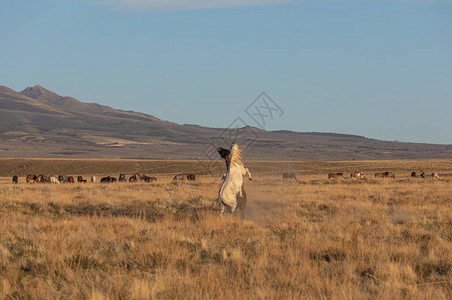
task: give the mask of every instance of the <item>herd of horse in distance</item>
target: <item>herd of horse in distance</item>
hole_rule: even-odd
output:
[[[26,183],[76,183],[74,182],[82,183],[86,183],[89,181],[81,176],[69,176],[65,175],[53,176],[54,175],[47,176],[42,174],[38,175],[30,174],[25,177]],[[138,182],[144,182],[151,183],[158,180],[153,176],[149,176],[139,173],[135,173],[127,179],[126,174],[120,174],[118,178],[112,176],[100,177],[100,183],[127,182],[133,183]],[[196,180],[196,175],[192,173],[187,174],[178,174],[173,177],[174,181],[184,180],[185,178],[190,181]],[[386,172],[375,173],[374,178],[395,178],[395,173],[386,171]],[[423,178],[430,177],[422,170],[419,174],[412,172],[409,177],[416,178]],[[345,178],[343,173],[328,173],[328,179],[334,179]],[[295,173],[282,173],[283,180],[297,179]],[[349,178],[366,178],[366,175],[362,172],[352,172]],[[96,183],[98,179],[94,176],[90,176],[90,183]],[[19,176],[13,176],[12,181],[14,183],[19,183]],[[429,176],[435,178],[439,178],[438,173],[434,172]]]
[[[387,172],[383,172],[375,173],[374,176],[376,178],[396,178],[396,177],[395,173],[386,171]],[[417,177],[425,178],[428,176],[427,175],[424,171],[420,171],[419,175],[415,172],[413,172],[409,175],[413,178],[419,178]],[[362,172],[352,172],[350,175],[351,178],[364,178],[367,176]],[[331,179],[344,177],[344,173],[329,173],[328,175],[328,179]],[[439,178],[439,175],[435,172],[434,172],[430,174],[432,178]]]
[[[89,181],[86,179],[82,176],[69,176],[65,175],[53,176],[54,175],[47,176],[42,174],[38,175],[32,174],[28,174],[25,178],[26,183],[73,183],[77,182],[80,183],[86,183]],[[133,183],[138,182],[144,182],[151,183],[158,180],[153,176],[149,176],[139,173],[135,173],[127,179],[126,174],[120,174],[118,178],[112,176],[100,177],[100,183],[127,182]],[[196,180],[196,175],[192,173],[188,174],[178,174],[173,177],[173,180],[184,180],[185,178],[192,181]],[[90,176],[90,183],[96,183],[98,179],[96,176]],[[16,184],[19,183],[19,176],[13,176],[12,182]]]
[[[374,176],[376,178],[396,178],[395,173],[386,171],[387,172],[383,172],[375,173]],[[415,172],[413,172],[409,175],[413,178],[424,178],[428,177],[426,173],[422,170],[419,174],[419,175]],[[345,178],[343,173],[329,173],[328,175],[328,179],[332,179]],[[366,178],[366,175],[362,172],[353,172],[350,174],[350,178]],[[283,179],[296,179],[296,175],[293,173],[283,173]],[[437,172],[432,172],[431,175],[432,178],[438,178],[440,177]]]

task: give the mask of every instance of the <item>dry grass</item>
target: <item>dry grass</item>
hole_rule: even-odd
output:
[[[195,183],[171,184],[169,175],[160,177],[157,184],[79,184],[69,185],[28,184],[11,185],[8,178],[3,178],[0,185],[0,298],[81,298],[98,299],[199,298],[295,298],[400,299],[452,299],[452,182],[448,176],[441,179],[410,179],[405,171],[411,168],[409,163],[395,162],[392,171],[402,171],[396,180],[388,179],[346,180],[328,181],[323,170],[341,171],[356,168],[353,162],[342,164],[340,169],[320,164],[306,170],[306,175],[297,174],[298,181],[282,181],[281,176],[260,172],[254,173],[255,181],[245,183],[250,204],[245,221],[236,216],[220,217],[209,209],[221,183],[218,177],[201,176]],[[451,173],[450,163],[424,162],[438,165],[435,171],[445,174]],[[380,170],[378,163],[368,162],[369,169]],[[425,167],[423,162],[417,162],[416,167]]]

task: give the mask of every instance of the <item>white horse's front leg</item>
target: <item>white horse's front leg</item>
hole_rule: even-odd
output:
[[[248,168],[245,168],[245,172],[244,175],[248,175],[250,181],[251,179],[252,181],[252,176]]]

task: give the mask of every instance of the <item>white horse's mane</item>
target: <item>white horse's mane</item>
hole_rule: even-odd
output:
[[[231,157],[230,161],[230,165],[240,165],[244,164],[242,162],[241,151],[238,146],[239,145],[234,143],[231,150],[230,157]]]

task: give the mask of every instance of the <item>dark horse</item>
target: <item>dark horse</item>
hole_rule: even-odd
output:
[[[119,180],[117,181],[122,182],[127,182],[126,175],[124,174],[120,174],[119,176]]]

